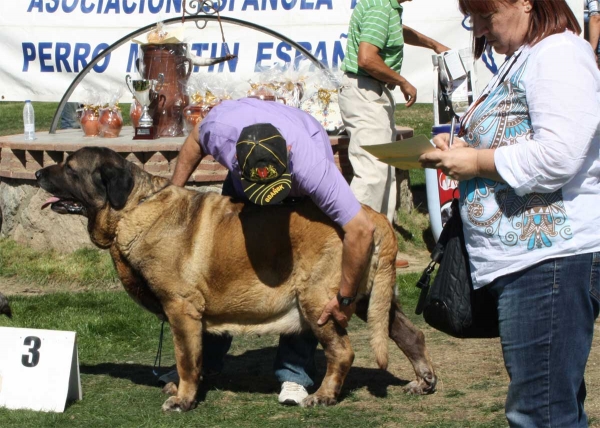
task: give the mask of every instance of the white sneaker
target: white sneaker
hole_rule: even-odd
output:
[[[289,405],[300,405],[304,398],[308,397],[308,393],[302,385],[292,382],[287,381],[282,383],[281,391],[279,395],[278,400],[280,404]]]

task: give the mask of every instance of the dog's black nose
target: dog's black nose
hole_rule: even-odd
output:
[[[42,174],[42,170],[40,170],[42,169],[38,170],[35,172],[35,176],[38,181],[40,179]]]

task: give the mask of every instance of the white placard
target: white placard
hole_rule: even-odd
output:
[[[75,332],[34,329],[0,327],[0,406],[12,409],[27,409],[44,411],[63,412],[67,401],[82,399],[78,356]]]

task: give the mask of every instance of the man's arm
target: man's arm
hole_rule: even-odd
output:
[[[360,211],[347,223],[343,227],[344,235],[343,239],[342,262],[342,275],[340,283],[339,293],[343,297],[356,297],[358,286],[366,268],[370,257],[373,241],[374,226],[366,213],[365,209],[361,207]],[[325,307],[318,321],[319,326],[325,324],[332,315],[337,323],[344,328],[348,327],[348,322],[355,308],[354,305],[340,307],[336,296]]]
[[[451,49],[449,48],[433,39],[432,39],[405,25],[403,25],[404,42],[409,45],[431,49],[438,54],[440,54]]]
[[[412,106],[416,100],[417,91],[415,87],[411,84],[402,76],[385,64],[379,53],[380,49],[376,46],[367,42],[361,42],[359,46],[358,55],[358,66],[374,78],[391,86],[398,86],[404,95],[407,102],[406,107]]]
[[[197,167],[201,160],[203,155],[199,141],[199,126],[196,126],[186,139],[177,158],[176,166],[171,181],[176,185],[182,187],[184,186],[192,173]]]

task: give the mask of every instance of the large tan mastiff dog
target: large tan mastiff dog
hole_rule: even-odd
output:
[[[291,206],[259,207],[234,201],[214,193],[201,193],[172,185],[169,180],[148,174],[109,149],[90,147],[73,152],[64,162],[41,169],[36,174],[40,187],[53,195],[47,202],[56,213],[87,215],[90,238],[100,248],[109,249],[120,278],[129,295],[143,307],[169,322],[173,334],[177,369],[181,380],[175,394],[164,403],[163,410],[188,410],[194,407],[201,374],[202,351],[201,332],[238,334],[295,333],[311,328],[324,349],[327,362],[327,372],[319,389],[303,401],[306,406],[335,404],[354,357],[347,332],[332,320],[320,328],[316,322],[328,301],[336,295],[341,273],[342,232],[310,201]],[[415,328],[400,310],[394,297],[397,242],[393,231],[386,217],[367,208],[368,214],[376,226],[371,260],[358,289],[357,314],[368,322],[371,333],[371,343],[378,366],[385,370],[388,363],[388,334],[412,362],[417,378],[406,386],[408,392],[421,394],[435,391],[436,377],[426,350],[423,333]]]

